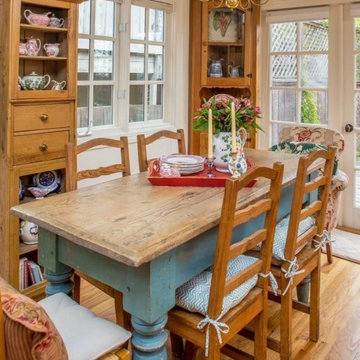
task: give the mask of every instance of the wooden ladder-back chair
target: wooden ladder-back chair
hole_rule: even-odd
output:
[[[155,159],[147,159],[147,151],[146,147],[150,144],[159,139],[163,137],[177,140],[178,144],[178,154],[186,154],[185,134],[183,129],[179,129],[175,132],[167,130],[163,130],[155,133],[147,137],[142,134],[137,136],[138,153],[139,165],[139,171],[142,172],[147,171],[149,163]]]
[[[214,266],[208,281],[210,285],[210,293],[196,292],[199,286],[203,286],[203,277],[211,270],[206,270],[177,289],[176,296],[176,302],[178,306],[169,312],[168,322],[166,326],[173,336],[184,338],[192,344],[205,350],[205,355],[210,359],[220,359],[220,351],[231,356],[235,349],[226,344],[244,327],[255,318],[255,359],[262,360],[266,359],[267,307],[268,276],[270,267],[272,246],[282,183],[283,165],[279,163],[275,163],[273,168],[258,167],[236,180],[232,179],[227,179],[221,214]],[[264,178],[271,181],[269,197],[258,201],[240,209],[241,204],[237,204],[237,196],[239,191],[255,178],[259,179]],[[233,230],[238,226],[247,222],[265,213],[264,227],[236,243],[231,245]],[[262,247],[259,259],[244,255],[246,251],[254,247],[261,242]],[[184,310],[187,306],[186,302],[202,304],[203,308],[202,315],[200,310]],[[188,294],[196,294],[194,299],[188,299],[183,303]],[[246,286],[247,290],[240,295],[239,291],[243,291]],[[242,262],[243,266],[237,266]]]
[[[327,203],[336,151],[334,147],[329,147],[328,150],[317,150],[299,159],[297,174],[288,226],[287,231],[284,258],[279,266],[272,265],[271,270],[277,280],[281,295],[269,294],[269,299],[281,303],[280,318],[280,341],[269,337],[267,343],[268,347],[280,353],[280,360],[286,360],[291,359],[292,349],[292,308],[301,311],[310,315],[310,340],[315,342],[319,340],[320,288],[321,249],[326,246],[326,238],[323,231],[325,227]],[[293,300],[293,290],[310,274],[311,280],[310,305]],[[320,161],[325,160],[324,168],[318,171],[317,178],[309,180],[309,167],[316,161]],[[310,219],[312,224],[303,232],[299,230],[300,222]],[[246,330],[240,333],[249,338],[253,338],[251,333]],[[275,234],[274,249],[279,235],[277,230]],[[318,196],[310,197],[314,191],[318,191]],[[306,194],[311,199],[304,203]]]
[[[66,144],[66,190],[71,191],[77,189],[77,182],[86,179],[95,178],[116,173],[122,173],[122,176],[126,176],[130,175],[130,165],[128,143],[128,137],[120,137],[120,140],[116,140],[104,138],[99,138],[88,141],[77,146],[71,143]],[[103,146],[115,148],[118,148],[121,153],[121,163],[95,169],[77,171],[77,157],[79,154],[99,146]],[[80,302],[80,288],[81,278],[83,278],[107,294],[114,298],[115,302],[116,320],[119,325],[129,328],[130,326],[130,321],[128,315],[123,313],[123,306],[122,293],[80,272],[76,271],[74,274],[74,299],[78,302]]]
[[[62,348],[65,348],[68,356],[66,359],[71,360],[75,358],[96,358],[100,360],[130,360],[130,353],[126,347],[132,334],[119,326],[107,320],[98,317],[92,312],[77,304],[64,293],[56,294],[46,298],[37,303],[31,299],[19,293],[0,278],[0,360],[8,360],[7,348],[10,352],[12,360],[23,360],[24,356],[28,359],[32,350],[36,349],[33,359],[42,357],[47,358],[54,356],[58,359],[64,360],[65,355]],[[11,305],[2,307],[2,292],[3,290],[5,301]],[[81,344],[73,340],[72,335],[81,340]],[[85,342],[89,336],[94,340],[90,343]]]

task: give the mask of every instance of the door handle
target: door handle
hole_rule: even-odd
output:
[[[354,130],[354,126],[351,124],[346,124],[345,127],[345,132],[350,133]]]

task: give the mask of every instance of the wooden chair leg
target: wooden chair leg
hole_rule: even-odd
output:
[[[266,309],[264,307],[264,309],[260,314],[259,313],[255,319],[254,348],[254,360],[266,360],[267,352],[266,348],[267,346],[267,306],[268,305],[265,305]],[[266,298],[266,304],[268,300]]]
[[[280,360],[291,360],[292,344],[292,295],[293,289],[291,285],[286,294],[281,296],[280,324]]]
[[[193,360],[195,359],[196,349],[197,347],[192,343],[188,341],[186,341],[185,344],[185,348],[183,358],[183,360]]]
[[[74,301],[75,301],[80,304],[80,293],[81,281],[81,277],[75,273],[73,275],[74,286],[73,291],[73,297]]]
[[[183,339],[179,336],[173,333],[170,333],[171,347],[172,354],[177,357],[182,358],[182,357],[184,353]]]
[[[311,276],[311,282],[310,305],[310,327],[309,332],[310,340],[316,342],[319,340],[320,326],[320,252],[319,257],[318,266],[312,271]]]
[[[328,264],[332,264],[333,260],[332,257],[332,252],[331,243],[326,243],[326,252]]]
[[[113,296],[114,298],[115,305],[115,309],[116,323],[121,326],[123,327],[127,330],[131,331],[131,318],[130,314],[124,311],[123,308],[123,295],[121,292],[117,291],[114,290]]]

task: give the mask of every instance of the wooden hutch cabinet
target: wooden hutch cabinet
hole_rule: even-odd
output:
[[[24,257],[37,263],[37,244],[27,245],[21,242],[19,236],[19,219],[9,214],[9,208],[24,201],[42,201],[33,196],[28,189],[33,183],[38,173],[56,171],[60,183],[55,192],[65,191],[65,174],[64,147],[66,143],[75,141],[77,25],[77,5],[66,1],[54,0],[5,0],[0,3],[0,38],[1,42],[0,57],[1,75],[0,92],[1,109],[0,118],[0,233],[0,275],[10,282],[14,287],[19,288],[21,275],[19,269],[20,258]],[[40,281],[35,284],[29,281],[23,293],[35,298],[42,296],[46,282]],[[53,18],[51,24],[46,24],[46,17]],[[20,194],[21,187],[26,193]],[[47,196],[57,195],[53,192]]]
[[[253,104],[257,104],[256,92],[257,38],[259,19],[259,7],[254,7],[247,10],[222,8],[216,8],[212,2],[202,2],[198,0],[193,0],[189,3],[191,8],[190,21],[190,55],[189,128],[190,152],[196,154],[207,155],[207,132],[194,131],[192,125],[194,114],[204,101],[216,94],[225,93],[238,97],[242,95],[251,99]],[[249,134],[247,147],[255,147],[255,134]]]

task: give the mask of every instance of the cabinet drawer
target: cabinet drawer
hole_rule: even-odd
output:
[[[27,163],[42,161],[61,158],[65,157],[65,152],[64,147],[67,142],[69,142],[69,131],[57,131],[58,132],[32,134],[30,135],[22,135],[14,136],[14,165],[26,164]]]
[[[69,127],[72,122],[72,104],[68,103],[66,104],[44,104],[20,106],[14,106],[13,110],[14,128],[14,132],[34,130],[50,129],[57,128]]]

